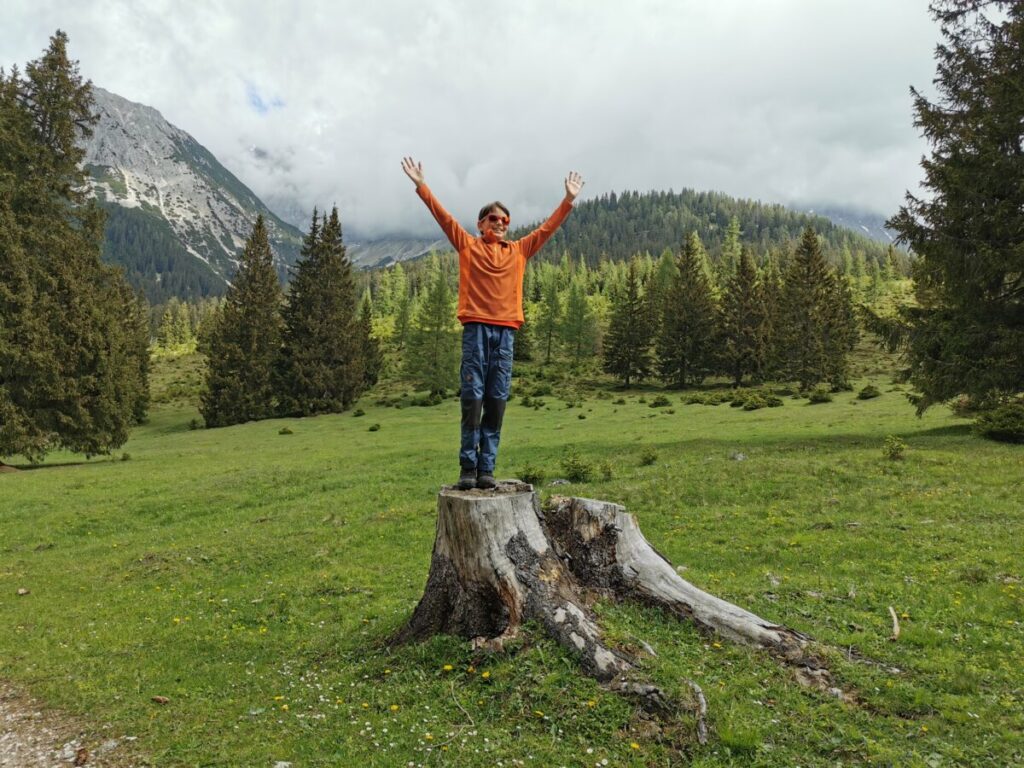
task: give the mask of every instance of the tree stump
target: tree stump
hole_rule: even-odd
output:
[[[584,671],[617,692],[637,697],[647,711],[662,712],[672,707],[662,690],[644,680],[636,659],[606,643],[590,606],[596,597],[637,601],[661,608],[705,631],[729,640],[765,650],[787,664],[798,667],[798,680],[818,688],[831,689],[828,672],[813,652],[809,636],[770,621],[705,592],[681,578],[674,567],[646,541],[634,517],[618,504],[580,498],[553,497],[544,511],[532,486],[516,480],[501,481],[495,489],[461,491],[448,485],[439,492],[436,536],[426,590],[408,623],[393,639],[394,644],[415,641],[440,633],[469,638],[476,648],[500,649],[529,620],[537,621],[555,638],[578,657]]]

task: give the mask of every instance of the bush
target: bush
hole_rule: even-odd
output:
[[[868,384],[858,392],[857,399],[862,400],[866,400],[879,397],[881,393],[879,389],[873,385]]]
[[[810,404],[817,404],[829,402],[833,401],[832,393],[827,389],[823,387],[819,387],[809,392],[808,399]]]
[[[594,472],[594,466],[581,457],[575,446],[567,446],[566,452],[561,462],[561,465],[566,475],[566,478],[572,482],[589,482]]]
[[[598,470],[600,473],[603,480],[608,481],[613,478],[614,470],[612,463],[608,460],[602,460],[598,466]]]
[[[423,398],[416,398],[411,401],[411,405],[422,407],[430,407],[438,405],[442,403],[444,397],[443,393],[433,392]]]
[[[581,413],[577,415],[579,420],[584,420],[587,418],[585,414]]]
[[[542,484],[545,478],[545,472],[541,467],[531,464],[526,464],[518,472],[519,477],[522,481],[531,485],[538,486]]]
[[[746,397],[746,398],[742,403],[743,410],[748,411],[756,410],[762,408],[767,407],[768,403],[765,397],[759,394],[755,393]]]
[[[532,393],[534,397],[551,396],[553,391],[551,385],[547,383],[539,384],[534,387]]]
[[[122,462],[131,460],[131,456],[130,453],[125,452],[121,455],[120,459]]]
[[[647,405],[652,408],[660,408],[667,407],[671,405],[671,401],[667,397],[663,395],[659,395]]]
[[[190,420],[188,425],[190,430],[196,430],[202,428],[202,423],[198,419],[194,418]]]
[[[640,456],[640,466],[648,466],[652,465],[657,461],[658,455],[655,449],[649,447],[644,449]]]
[[[890,461],[899,461],[903,459],[906,447],[906,443],[900,438],[894,435],[889,435],[886,438],[883,448],[883,456]]]
[[[355,410],[354,410],[352,414],[353,417],[360,417],[365,415],[365,412],[360,408]]]
[[[614,406],[615,405],[623,405],[627,404],[625,399],[621,397],[613,401]]]
[[[380,424],[376,423],[371,425],[368,429],[368,431],[373,432],[379,431],[380,429]]]
[[[1017,443],[1024,443],[1024,402],[1018,401],[1004,404],[981,414],[975,422],[975,429],[977,433],[985,438],[1002,442]]]
[[[525,407],[531,407],[535,404],[533,400],[528,394],[521,399],[520,404]]]
[[[278,434],[281,435],[288,435],[293,434],[293,430],[291,430],[288,426],[280,427]]]
[[[765,399],[767,406],[771,408],[784,406],[784,402],[781,398],[774,395],[766,395],[764,399]]]

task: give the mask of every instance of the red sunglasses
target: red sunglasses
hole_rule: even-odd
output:
[[[493,224],[501,223],[507,226],[510,222],[510,218],[506,216],[502,216],[497,214],[491,213],[486,216],[485,220],[490,223]]]

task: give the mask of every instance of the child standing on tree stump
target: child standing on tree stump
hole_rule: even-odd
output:
[[[509,210],[498,201],[483,206],[478,217],[479,237],[473,237],[443,208],[425,183],[422,165],[407,157],[402,160],[402,169],[416,185],[416,191],[444,232],[459,256],[459,292],[457,316],[463,327],[461,370],[461,432],[459,489],[488,488],[495,488],[494,473],[505,406],[509,395],[515,333],[523,323],[522,284],[527,260],[536,254],[567,217],[584,183],[578,173],[571,171],[565,181],[565,197],[549,219],[525,237],[511,242],[505,239],[510,222]]]

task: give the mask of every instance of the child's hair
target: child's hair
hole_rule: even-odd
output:
[[[510,218],[510,213],[507,207],[502,203],[498,201],[493,202],[488,204],[481,208],[478,218],[478,222],[482,220],[490,213],[497,209],[503,211],[506,217]]]

